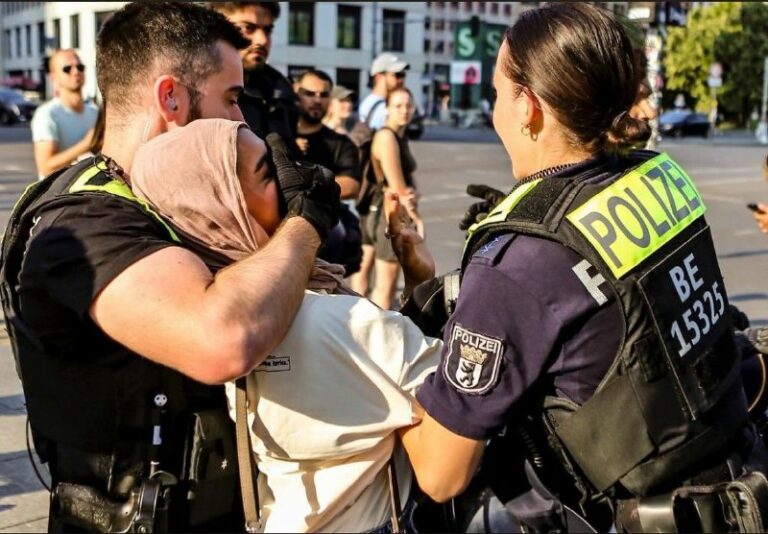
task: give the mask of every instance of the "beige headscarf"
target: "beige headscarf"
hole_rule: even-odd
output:
[[[147,201],[172,223],[186,245],[199,255],[214,272],[253,253],[261,246],[265,246],[269,238],[265,231],[249,213],[237,173],[237,137],[240,127],[247,127],[246,123],[221,119],[201,119],[156,137],[139,148],[135,156],[130,177],[131,187],[136,196]],[[344,267],[317,259],[308,284],[309,289],[340,293],[352,293],[343,283]]]

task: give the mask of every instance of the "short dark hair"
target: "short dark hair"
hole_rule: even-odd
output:
[[[275,19],[279,18],[281,10],[280,7],[279,2],[209,2],[207,3],[209,7],[221,13],[228,14],[234,13],[241,10],[243,7],[252,6],[261,7],[269,11],[274,20]]]
[[[322,80],[323,81],[328,83],[333,89],[334,82],[328,74],[323,71],[317,69],[311,68],[303,71],[296,76],[294,80],[295,83],[300,83],[307,76],[313,76]]]
[[[97,38],[96,62],[97,82],[105,101],[109,102],[110,108],[122,111],[130,108],[135,100],[141,80],[159,61],[186,86],[196,89],[202,81],[221,68],[221,59],[216,43],[222,41],[238,49],[246,48],[249,43],[241,34],[239,30],[221,14],[192,3],[172,2],[132,2],[113,14],[104,24]]]
[[[570,144],[593,150],[622,148],[630,145],[641,122],[629,116],[628,112],[635,100],[640,80],[633,44],[624,27],[607,11],[587,4],[566,2],[549,4],[544,7],[525,11],[506,33],[507,53],[503,64],[504,74],[513,82],[531,90],[549,105],[558,121],[565,127]]]

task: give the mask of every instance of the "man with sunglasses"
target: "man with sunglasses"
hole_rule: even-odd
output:
[[[384,126],[386,119],[386,99],[390,92],[405,85],[406,72],[410,65],[392,53],[385,52],[378,55],[373,61],[371,65],[372,92],[360,103],[359,110],[360,120],[366,123],[371,129],[376,130]]]
[[[98,108],[94,104],[84,101],[82,91],[85,67],[73,49],[59,49],[52,54],[49,64],[49,72],[55,96],[36,110],[31,125],[37,174],[41,178],[59,169],[67,166],[84,154],[88,152],[92,136],[92,131],[98,115]]]
[[[330,104],[333,81],[324,71],[310,69],[301,73],[295,80],[294,89],[298,96],[299,112],[296,143],[301,153],[301,158],[331,170],[341,191],[341,200],[355,199],[360,188],[361,172],[357,148],[347,136],[340,134],[325,126],[322,121],[328,110]],[[325,244],[318,252],[319,257],[333,263],[338,263],[344,265],[346,277],[358,271],[362,257],[362,238],[359,218],[351,212],[346,205],[342,205],[339,223],[331,231]]]
[[[250,43],[248,47],[240,51],[244,72],[245,89],[238,100],[245,121],[259,137],[264,138],[270,133],[278,133],[290,148],[294,148],[298,115],[295,95],[288,80],[278,71],[268,64],[268,60],[272,42],[271,37],[275,22],[280,14],[280,2],[210,2],[209,6],[227,17]]]

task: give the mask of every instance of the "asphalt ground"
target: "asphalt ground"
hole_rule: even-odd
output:
[[[758,145],[749,134],[737,132],[717,136],[711,140],[693,139],[662,141],[659,149],[668,152],[693,178],[708,206],[707,218],[711,226],[720,263],[730,301],[745,311],[754,325],[768,325],[768,285],[761,280],[768,270],[768,237],[759,231],[745,205],[750,202],[768,201],[768,184],[762,178],[761,165],[768,147]],[[438,125],[428,127],[422,139],[411,144],[418,163],[416,178],[423,195],[420,210],[425,220],[428,243],[435,256],[439,273],[458,266],[463,244],[463,233],[456,227],[461,215],[473,200],[464,193],[468,183],[482,183],[507,190],[512,184],[509,160],[492,130],[458,129]],[[26,414],[22,392],[7,338],[0,334],[0,532],[45,532],[48,495],[35,476],[27,453],[25,435]],[[26,124],[0,129],[0,225],[4,227],[16,199],[35,176],[29,130]]]

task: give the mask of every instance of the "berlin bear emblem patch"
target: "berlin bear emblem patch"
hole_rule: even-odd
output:
[[[498,380],[503,351],[503,342],[499,339],[476,333],[456,323],[453,327],[450,339],[450,350],[446,358],[443,369],[446,379],[455,387],[462,392],[470,394],[483,394],[493,387]]]

